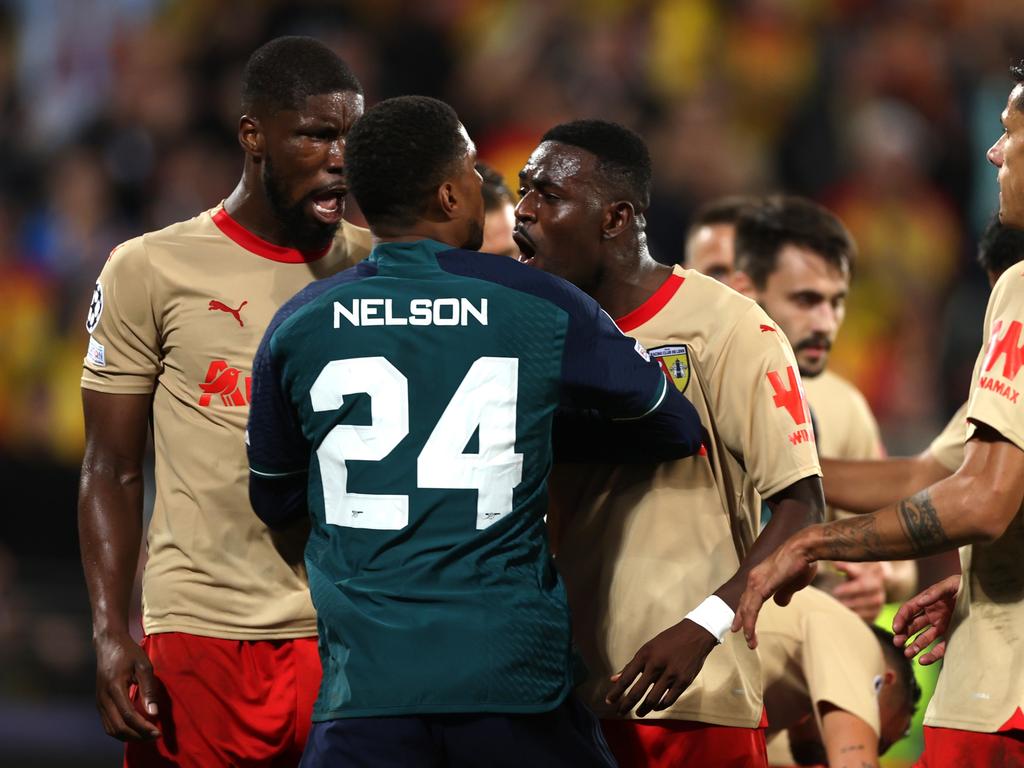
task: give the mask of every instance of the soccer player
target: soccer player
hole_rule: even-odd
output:
[[[1024,546],[1024,411],[1019,400],[1024,324],[1024,272],[1016,268],[1007,270],[993,288],[985,320],[985,343],[977,361],[968,404],[964,462],[953,475],[896,504],[867,515],[808,528],[793,537],[750,573],[732,628],[742,629],[751,647],[757,646],[755,626],[760,606],[773,595],[784,604],[819,559],[872,560],[913,557],[964,547],[962,578],[952,577],[906,602],[893,622],[898,641],[923,628],[912,647],[942,636],[946,642],[943,668],[925,719],[925,746],[921,766],[1024,764],[1024,678],[1019,674],[1024,662]],[[1024,65],[1023,61],[1012,70],[1016,82],[1001,116],[1005,130],[987,154],[998,170],[1001,224],[1024,229]]]
[[[759,621],[759,653],[764,671],[765,701],[769,721],[768,734],[769,765],[777,766],[826,764],[832,767],[878,768],[878,757],[907,732],[920,694],[910,662],[894,644],[892,634],[863,622],[858,616],[826,593],[811,587],[796,594],[787,608],[766,604]]]
[[[107,733],[126,741],[126,766],[294,766],[301,756],[320,673],[315,618],[301,562],[289,554],[289,531],[277,543],[253,514],[247,497],[248,471],[243,438],[250,395],[250,362],[265,328],[280,304],[311,281],[352,265],[369,254],[370,234],[344,222],[343,150],[347,131],[363,111],[362,88],[345,63],[324,45],[310,38],[284,37],[255,50],[244,69],[238,138],[245,156],[240,183],[223,203],[186,221],[126,242],[114,250],[98,278],[87,322],[90,339],[81,382],[87,441],[78,500],[83,565],[91,599],[97,667],[97,704]],[[144,637],[141,649],[128,632],[129,603],[142,535],[142,461],[151,424],[156,456],[156,501],[148,531],[148,558],[143,579]]]
[[[502,257],[476,252],[483,240],[484,211],[474,145],[448,104],[412,95],[389,100],[368,111],[349,134],[346,153],[348,180],[378,243],[365,263],[306,289],[279,311],[256,357],[249,433],[253,509],[272,527],[313,517],[306,559],[319,620],[324,676],[303,766],[595,766],[611,764],[596,721],[573,696],[569,620],[564,591],[547,549],[545,523],[552,417],[557,406],[598,412],[632,429],[639,424],[653,454],[692,455],[700,448],[701,428],[694,409],[673,390],[658,365],[634,340],[622,335],[596,303],[566,283]],[[608,445],[594,440],[592,454]]]
[[[482,189],[485,210],[484,239],[480,251],[516,258],[518,254],[512,235],[514,224],[514,200],[511,192],[500,173],[483,163],[478,162],[476,168],[483,180]]]
[[[737,195],[718,198],[703,205],[696,211],[687,233],[682,265],[727,284],[734,271],[735,255],[734,246],[736,223],[742,211],[758,199],[753,197]]]
[[[843,321],[853,259],[856,250],[852,237],[838,218],[818,204],[797,196],[772,195],[745,206],[737,215],[735,226],[735,270],[727,284],[758,302],[787,337],[793,349],[814,419],[819,456],[849,459],[875,459],[884,455],[878,426],[863,395],[850,383],[827,369],[829,353]],[[863,563],[834,563],[827,573],[819,571],[820,586],[827,587],[841,602],[869,622],[876,617],[886,601],[904,599],[913,594],[916,573],[913,562],[893,564]],[[850,513],[827,507],[826,520]]]
[[[865,513],[896,502],[953,474],[963,462],[968,405],[965,401],[927,449],[917,456],[865,461],[823,460],[824,479],[823,484],[827,500],[851,511]],[[977,257],[992,287],[1007,269],[1024,260],[1024,232],[1003,226],[995,216],[980,238]]]
[[[816,452],[796,363],[786,339],[759,306],[716,281],[688,269],[660,265],[647,253],[644,223],[651,180],[650,158],[644,140],[626,128],[599,119],[562,124],[547,132],[521,172],[515,237],[523,261],[570,280],[597,300],[624,331],[640,341],[697,409],[709,434],[703,455],[659,466],[595,466],[560,470],[553,492],[560,572],[566,580],[577,642],[590,672],[581,693],[600,716],[614,753],[622,765],[764,765],[762,685],[758,658],[725,631],[748,570],[791,533],[821,516],[823,505]],[[772,519],[758,538],[762,496],[773,509]],[[653,722],[629,719],[654,712]]]

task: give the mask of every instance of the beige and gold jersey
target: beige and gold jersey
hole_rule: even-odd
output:
[[[599,716],[614,716],[604,701],[610,675],[620,670],[645,641],[676,622],[733,575],[758,532],[761,494],[768,497],[805,477],[820,474],[809,415],[792,351],[777,327],[756,304],[713,279],[678,266],[661,288],[641,307],[618,321],[621,329],[644,345],[697,410],[709,434],[703,455],[656,466],[558,467],[552,477],[553,521],[559,543],[558,563],[567,585],[576,641],[590,672],[580,692]],[[755,728],[762,713],[761,678],[757,654],[747,648],[740,635],[730,633],[708,658],[699,676],[671,708],[647,716]]]
[[[819,456],[824,458],[850,460],[878,459],[885,456],[878,425],[864,396],[849,382],[835,373],[826,370],[816,377],[803,379],[806,395],[816,421]],[[826,507],[826,521],[847,516],[851,513]]]
[[[926,725],[992,733],[1004,727],[1024,703],[1024,557],[1024,516],[1019,510],[1003,535],[994,542],[961,548],[962,581],[951,626],[947,634],[947,648],[939,680],[925,719]],[[1015,268],[1007,271],[996,284],[989,301],[985,322],[985,345],[977,359],[968,402],[966,439],[972,438],[977,424],[984,424],[999,432],[1005,439],[1024,451],[1024,403],[1019,399],[1024,380],[1019,374],[1024,360],[1024,273]]]
[[[967,430],[967,417],[968,403],[964,402],[937,437],[929,445],[928,451],[940,464],[951,472],[957,471],[963,462],[964,454],[964,446]]]
[[[793,765],[784,731],[812,716],[821,732],[820,703],[827,702],[860,718],[879,734],[880,725],[877,695],[884,677],[885,661],[878,640],[862,619],[826,593],[809,586],[795,595],[787,607],[781,608],[772,601],[765,603],[758,620],[758,648],[762,664],[765,702],[768,718],[769,765]]]
[[[244,439],[247,420],[252,358],[276,309],[308,283],[352,265],[370,253],[370,233],[345,223],[328,251],[312,256],[271,244],[246,231],[219,206],[192,219],[128,241],[112,252],[97,281],[87,322],[90,338],[81,387],[111,394],[151,394],[156,486],[155,504],[147,535],[148,555],[143,581],[143,623],[147,634],[175,631],[232,639],[289,638],[316,634],[316,622],[303,571],[289,567],[273,547],[266,529],[248,503],[248,467]]]

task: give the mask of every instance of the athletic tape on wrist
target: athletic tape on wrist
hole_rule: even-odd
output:
[[[720,645],[726,634],[730,630],[734,617],[734,612],[722,599],[715,595],[711,595],[684,617],[703,627],[714,636]]]

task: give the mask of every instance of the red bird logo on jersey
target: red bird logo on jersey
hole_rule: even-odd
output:
[[[202,392],[199,401],[200,406],[210,406],[213,396],[219,396],[222,404],[228,406],[243,406],[247,404],[251,396],[251,377],[244,377],[245,393],[239,388],[240,370],[230,366],[223,360],[214,360],[211,364],[207,372],[205,381],[199,385]]]
[[[242,309],[248,302],[245,299],[236,310],[218,300],[210,300],[208,310],[213,311],[217,310],[225,312],[232,315],[238,322],[240,327],[244,327],[244,323],[241,318],[240,313]]]
[[[771,326],[764,324],[760,324],[760,329],[762,333],[767,332],[777,332],[775,328]]]

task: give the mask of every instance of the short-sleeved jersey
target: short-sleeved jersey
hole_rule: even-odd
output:
[[[614,717],[614,709],[605,703],[609,676],[621,670],[643,643],[675,623],[733,575],[758,533],[761,501],[807,476],[820,475],[810,418],[793,354],[785,337],[757,304],[697,271],[678,267],[650,299],[617,323],[657,357],[676,386],[694,404],[709,435],[705,454],[656,466],[558,466],[552,478],[553,522],[557,527],[559,569],[566,581],[573,615],[574,637],[590,673],[580,693],[599,716]],[[738,634],[728,633],[723,643],[709,655],[700,674],[673,706],[646,716],[743,727],[757,727],[762,711],[761,680],[758,659]]]
[[[1024,701],[1024,516],[1019,510],[1001,537],[994,542],[961,548],[962,582],[948,638],[942,671],[925,719],[926,725],[992,733],[1008,722]],[[984,337],[986,343],[977,360],[968,403],[966,438],[970,439],[978,424],[988,425],[1015,446],[1024,450],[1024,400],[1019,396],[1024,387],[1024,377],[1019,374],[1024,361],[1024,274],[1018,267],[1006,271],[991,293],[985,319]]]
[[[371,242],[368,231],[344,223],[327,253],[307,255],[268,243],[245,230],[219,206],[192,219],[128,241],[114,250],[97,280],[87,325],[91,334],[81,387],[111,394],[153,394],[152,423],[155,452],[156,497],[147,536],[148,556],[143,579],[143,620],[146,633],[179,632],[231,639],[289,638],[316,634],[315,618],[302,569],[292,570],[275,550],[266,528],[250,508],[244,432],[249,408],[252,357],[276,309],[313,279],[336,273],[368,255]]]
[[[968,425],[967,418],[968,402],[964,402],[959,408],[941,432],[928,447],[928,451],[940,464],[951,472],[956,472],[963,463],[964,455],[964,446]]]
[[[632,419],[651,412],[670,392],[659,366],[588,297],[566,282],[503,257],[460,250],[429,240],[378,245],[363,265],[309,287],[281,310],[257,355],[249,435],[250,468],[257,476],[274,477],[309,471],[307,497],[313,528],[306,554],[311,591],[318,613],[324,678],[313,719],[443,712],[538,712],[561,704],[573,683],[569,619],[564,589],[549,555],[545,527],[553,413],[558,405]]]
[[[811,715],[821,731],[820,703],[827,702],[860,718],[878,734],[880,730],[878,696],[885,669],[884,657],[877,638],[862,619],[829,595],[813,587],[808,587],[794,595],[790,604],[783,609],[770,600],[765,604],[758,619],[758,648],[763,670],[765,705],[768,717],[769,763],[773,765],[794,765],[783,738],[772,738]]]
[[[826,370],[816,377],[804,377],[803,381],[808,401],[816,420],[819,455],[824,458],[850,460],[878,459],[884,456],[879,427],[864,396],[849,382],[833,372]],[[830,520],[847,516],[852,513],[827,507],[825,519]]]

